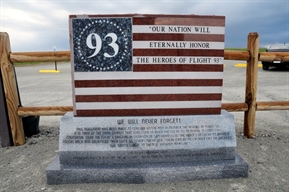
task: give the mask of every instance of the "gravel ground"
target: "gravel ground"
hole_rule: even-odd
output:
[[[269,191],[289,191],[289,111],[263,111],[257,112],[255,132],[255,137],[252,139],[247,139],[242,135],[243,123],[243,112],[234,112],[237,140],[237,152],[249,163],[249,177],[233,179],[203,180],[175,183],[153,184],[113,184],[109,183],[87,184],[53,185],[47,185],[46,182],[45,170],[58,151],[58,141],[60,117],[40,117],[40,133],[29,138],[28,137],[25,145],[17,147],[10,147],[0,148],[0,191],[26,191],[75,191],[79,192],[86,191],[173,191]],[[57,67],[61,70],[61,74],[39,74],[37,70],[53,68],[54,64],[48,64],[39,66],[21,67],[16,68],[22,103],[25,106],[38,105],[42,106],[49,105],[71,105],[71,97],[70,74],[69,64],[63,63]],[[288,71],[283,71],[273,70],[266,72],[259,69],[258,99],[264,101],[273,100],[288,100],[289,86],[289,75]],[[223,98],[223,102],[242,102],[244,99],[244,77],[245,69],[239,68],[234,68],[233,64],[237,62],[227,61],[225,69]],[[266,78],[271,80],[266,82]]]

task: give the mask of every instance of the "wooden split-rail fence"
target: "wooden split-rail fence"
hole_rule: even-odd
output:
[[[57,61],[65,61],[70,60],[70,51],[42,52],[11,52],[9,36],[7,33],[0,32],[0,70],[2,74],[2,81],[4,89],[4,94],[0,93],[0,102],[1,100],[1,94],[4,95],[4,100],[6,100],[7,110],[8,116],[2,115],[6,112],[0,112],[2,125],[1,124],[0,133],[2,146],[9,145],[9,142],[17,146],[25,143],[25,138],[23,128],[22,117],[27,116],[45,116],[64,115],[66,112],[73,111],[73,106],[42,106],[36,107],[20,106],[20,100],[17,86],[17,82],[13,62],[34,62]],[[267,61],[278,60],[289,61],[289,52],[265,52],[259,53],[259,36],[257,32],[253,32],[248,34],[247,51],[232,51],[224,50],[224,60],[243,60],[247,61],[246,77],[245,100],[243,103],[222,103],[222,109],[232,112],[244,112],[244,118],[243,131],[244,135],[251,139],[254,135],[256,111],[273,110],[289,110],[289,101],[276,101],[272,102],[268,101],[260,102],[256,101],[257,80],[258,72],[258,61]]]

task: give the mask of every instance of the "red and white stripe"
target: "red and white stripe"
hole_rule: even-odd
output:
[[[133,71],[129,72],[74,72],[74,109],[75,116],[136,116],[181,115],[204,114],[219,114],[221,109],[223,73],[224,26],[224,20],[213,23],[213,26],[207,25],[201,27],[209,27],[210,34],[202,34],[194,32],[190,33],[175,33],[151,32],[151,27],[155,26],[150,19],[133,17]],[[188,44],[194,42],[207,42],[211,45],[209,49],[198,49],[186,47],[172,48],[150,48],[150,42],[182,42]],[[160,62],[162,58],[175,59],[174,63],[152,62],[154,58],[156,62],[158,57]],[[166,27],[174,25],[179,26],[177,21],[173,21],[163,22],[162,26]],[[194,58],[197,59],[207,58],[208,62],[204,63],[192,62]],[[146,63],[138,62],[138,58],[147,58],[150,62]],[[181,63],[180,58],[185,58]]]

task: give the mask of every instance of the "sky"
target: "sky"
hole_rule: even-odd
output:
[[[12,52],[43,51],[52,51],[54,47],[58,51],[65,50],[69,50],[69,34],[68,19],[70,14],[120,14],[129,13],[152,14],[185,14],[208,15],[217,15],[226,17],[225,35],[225,48],[247,48],[247,37],[250,32],[258,32],[260,38],[259,47],[266,47],[275,43],[289,43],[289,0],[93,0],[0,0],[0,31],[9,33]]]

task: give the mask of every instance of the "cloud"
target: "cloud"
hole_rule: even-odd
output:
[[[111,14],[132,13],[155,14],[187,14],[210,15],[222,15],[226,16],[226,24],[225,47],[247,47],[247,36],[249,32],[258,32],[260,36],[260,47],[277,42],[289,42],[288,35],[289,37],[289,4],[288,0],[258,0],[254,1],[244,0],[185,0],[131,0],[127,1],[123,0],[100,0],[96,1],[86,0],[40,0],[36,1],[28,0],[25,1],[1,0],[1,7],[0,12],[1,20],[0,31],[8,32],[10,36],[12,51],[50,51],[55,44],[59,50],[69,50],[69,45],[68,16],[71,14]]]

